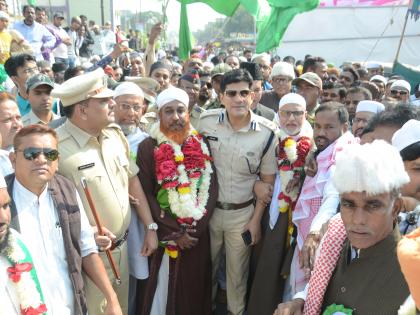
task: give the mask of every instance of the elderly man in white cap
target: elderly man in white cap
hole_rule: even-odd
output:
[[[295,79],[295,73],[293,67],[290,63],[284,62],[276,62],[273,67],[270,76],[270,80],[274,90],[264,92],[261,98],[260,103],[272,109],[277,113],[280,99],[286,94],[290,92],[292,87],[292,80]]]
[[[402,207],[402,201],[400,197],[400,189],[410,181],[399,153],[394,147],[381,140],[377,140],[371,144],[347,146],[338,160],[333,180],[334,184],[340,195],[340,213],[329,222],[328,229],[322,240],[310,280],[304,291],[298,293],[291,302],[280,304],[274,315],[290,315],[303,314],[307,315],[326,314],[370,314],[374,315],[395,314],[408,295],[409,291],[397,260],[396,249],[400,236],[396,222],[397,216]]]
[[[101,251],[111,249],[112,256],[120,273],[121,285],[113,285],[124,313],[127,313],[129,279],[128,272],[128,260],[126,239],[131,216],[129,196],[136,201],[133,205],[142,221],[154,235],[157,228],[151,216],[149,207],[137,175],[138,169],[134,162],[130,157],[130,150],[126,139],[119,126],[113,123],[114,117],[113,108],[115,104],[113,98],[114,92],[108,89],[106,83],[106,77],[102,69],[98,69],[92,72],[70,79],[52,91],[53,96],[60,98],[64,108],[64,112],[68,119],[57,131],[59,139],[58,149],[60,153],[59,173],[73,181],[81,197],[91,225],[97,228],[91,208],[82,185],[82,179],[85,180],[101,223],[104,235],[95,234],[96,243]],[[88,310],[89,314],[103,314],[104,298],[90,280],[86,279]],[[145,242],[142,251],[142,255],[150,255],[157,247],[157,240],[156,236],[149,242]],[[104,252],[100,253],[110,275],[112,275],[111,266]]]
[[[385,110],[385,106],[381,103],[375,101],[369,100],[363,100],[358,103],[355,116],[352,122],[352,132],[355,137],[360,137],[363,131],[363,128],[367,125],[369,121],[374,115],[379,113]]]
[[[248,313],[253,314],[271,314],[283,297],[285,282],[289,272],[283,267],[291,263],[287,259],[287,253],[291,250],[290,246],[291,236],[293,232],[293,226],[290,220],[291,214],[302,184],[304,173],[303,164],[307,155],[311,149],[313,133],[312,128],[306,120],[306,101],[301,95],[294,93],[288,93],[280,100],[278,113],[275,119],[280,128],[278,135],[280,143],[278,149],[281,153],[278,157],[278,166],[291,166],[291,170],[285,170],[280,167],[275,180],[274,190],[268,189],[269,197],[273,196],[269,210],[262,219],[263,230],[261,249],[257,264],[248,304]],[[285,151],[286,138],[305,149],[299,155],[299,161],[290,161]],[[262,182],[258,182],[255,187],[260,186],[268,186]],[[285,201],[285,195],[295,200]],[[292,185],[296,178],[300,183]],[[292,154],[298,154],[297,147]],[[281,210],[286,204],[291,206]],[[294,254],[291,252],[289,257]]]
[[[410,83],[404,80],[395,80],[397,81],[393,82],[390,88],[390,96],[398,101],[403,102],[409,102],[411,87]]]
[[[186,92],[178,88],[171,87],[158,94],[157,102],[159,119],[150,130],[150,136],[139,145],[137,160],[141,175],[140,179],[152,210],[152,215],[158,226],[158,236],[161,246],[152,257],[150,264],[150,273],[141,314],[211,314],[211,275],[210,242],[208,224],[216,204],[218,191],[216,176],[212,166],[208,144],[189,124],[188,104],[189,98]]]
[[[375,75],[370,78],[370,82],[372,82],[379,88],[380,92],[380,95],[382,98],[385,92],[385,87],[387,83],[388,79],[381,75]]]
[[[114,110],[115,114],[115,121],[121,128],[129,143],[131,154],[130,156],[135,162],[137,153],[138,146],[148,135],[139,128],[139,124],[143,115],[144,103],[144,94],[141,88],[136,84],[132,82],[124,82],[115,88],[114,101],[117,103]],[[143,296],[143,292],[148,274],[148,262],[147,257],[141,254],[145,237],[153,237],[154,233],[149,230],[145,233],[144,225],[138,216],[134,207],[131,207],[131,220],[128,228],[129,232],[127,240],[129,269],[130,275],[129,300],[129,305],[128,314],[137,314],[136,309],[141,303]]]

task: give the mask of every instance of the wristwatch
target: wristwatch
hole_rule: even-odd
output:
[[[158,230],[158,226],[154,221],[152,224],[151,222],[148,226],[147,224],[147,229],[150,230],[156,231]]]

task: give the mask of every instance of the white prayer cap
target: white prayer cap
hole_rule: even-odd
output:
[[[300,95],[296,93],[288,93],[282,97],[279,103],[279,109],[285,105],[288,104],[296,104],[302,106],[306,111],[306,102],[304,98]]]
[[[397,80],[393,83],[392,84],[390,90],[397,89],[406,89],[408,92],[409,93],[411,92],[411,88],[410,83],[404,80]]]
[[[345,146],[343,151],[339,155],[337,159],[336,168],[333,177],[333,183],[335,187],[340,194],[348,192],[365,192],[369,195],[375,195],[390,192],[394,189],[397,189],[410,181],[408,174],[406,173],[402,159],[397,149],[383,140],[376,140],[373,142],[362,145],[358,144],[352,144]]]
[[[237,57],[239,58],[240,62],[247,62],[247,61],[246,57],[242,56]]]
[[[0,174],[0,188],[6,188],[7,186],[4,178],[3,175]]]
[[[114,93],[115,91],[114,98],[115,99],[122,95],[132,95],[139,96],[143,98],[144,98],[144,94],[141,88],[136,84],[132,82],[123,82],[115,88]]]
[[[387,82],[387,78],[383,77],[385,76],[379,75],[375,75],[373,76],[372,76],[370,80],[371,82],[374,81],[379,81],[383,83],[384,83],[385,86]]]
[[[371,62],[367,62],[366,65],[366,69],[372,69],[381,68],[382,66],[379,62],[373,61],[369,61]]]
[[[270,77],[270,78],[281,75],[284,76],[286,76],[293,80],[295,77],[295,73],[293,67],[290,63],[284,62],[276,62],[273,67],[272,70]]]
[[[171,87],[162,91],[158,96],[156,102],[159,111],[164,105],[165,105],[172,101],[178,101],[188,107],[189,101],[189,97],[187,93],[183,90],[175,87]]]
[[[259,63],[260,61],[264,61],[269,64],[270,64],[270,56],[266,53],[260,53],[262,54],[257,54],[252,57],[252,62],[255,63]]]
[[[396,147],[400,151],[409,146],[415,143],[420,142],[420,121],[412,119],[407,122],[398,130],[394,134],[392,138],[392,145]]]
[[[370,112],[376,114],[381,112],[385,110],[385,106],[381,103],[376,101],[368,100],[364,100],[359,102],[356,109],[356,113],[361,112]]]
[[[8,20],[9,22],[10,18],[9,15],[5,12],[4,11],[0,11],[0,19]]]

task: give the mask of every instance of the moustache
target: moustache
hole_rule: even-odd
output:
[[[315,136],[315,141],[322,140],[329,141],[328,138],[321,136],[317,136],[316,138]]]

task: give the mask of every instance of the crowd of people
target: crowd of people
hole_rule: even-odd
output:
[[[8,27],[9,17],[4,0],[0,0],[1,85],[0,102],[0,314],[138,314],[167,315],[230,314],[236,315],[361,314],[416,314],[420,308],[419,256],[420,172],[420,87],[397,74],[386,73],[380,62],[348,63],[336,67],[320,57],[308,55],[302,60],[256,53],[251,50],[215,49],[209,45],[193,49],[188,60],[181,62],[174,52],[157,51],[156,44],[164,27],[160,22],[153,26],[143,49],[134,32],[113,31],[109,22],[102,29],[84,16],[72,18],[67,29],[62,27],[64,16],[57,12],[49,25],[45,8],[23,7],[24,19]]]

